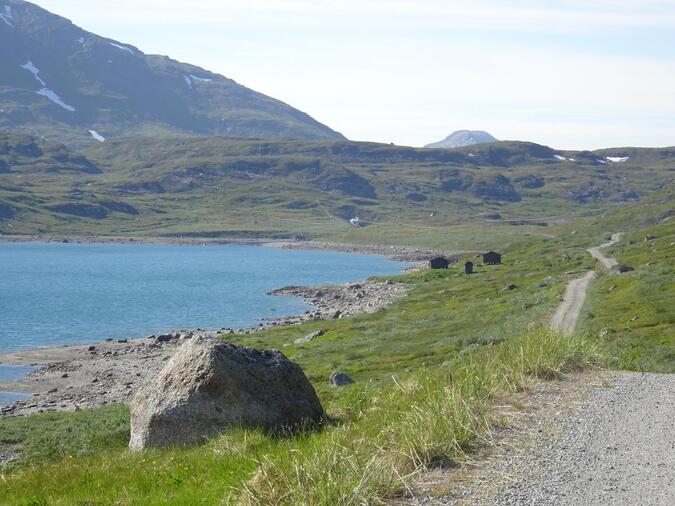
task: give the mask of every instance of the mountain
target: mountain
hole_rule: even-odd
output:
[[[444,140],[426,145],[425,148],[456,148],[478,144],[495,142],[498,140],[485,131],[480,131],[460,130],[454,132],[444,139]]]
[[[70,21],[23,0],[0,0],[0,128],[26,132],[71,146],[83,146],[122,136],[194,134],[249,138],[324,139],[344,139],[341,135],[302,112],[282,102],[251,90],[228,78],[189,64],[176,61],[164,56],[145,54],[136,47],[90,33],[74,25]]]

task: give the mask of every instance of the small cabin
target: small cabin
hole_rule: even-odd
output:
[[[483,264],[486,265],[496,265],[501,264],[501,254],[497,253],[493,251],[490,251],[490,252],[483,254]]]
[[[449,265],[449,261],[445,257],[439,256],[440,257],[435,257],[429,260],[429,267],[432,269],[447,269]]]
[[[469,261],[468,260],[465,264],[465,274],[472,274],[473,272],[473,266],[474,266],[473,262]]]

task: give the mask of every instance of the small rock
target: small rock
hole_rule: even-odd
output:
[[[349,376],[341,372],[337,371],[331,374],[329,380],[329,384],[336,387],[354,383],[354,380]]]
[[[97,348],[96,347],[92,345],[93,346],[89,346],[88,349],[88,351],[93,351]]]
[[[61,375],[61,378],[67,378],[69,377],[68,373],[65,373]]]
[[[299,344],[311,341],[312,340],[325,334],[326,331],[323,329],[319,329],[309,334],[304,337],[297,339],[293,342],[296,344]]]
[[[510,284],[508,285],[501,290],[504,291],[510,291],[514,290],[518,288],[518,286],[514,284]]]
[[[128,339],[118,339],[117,342],[120,343],[128,343]]]

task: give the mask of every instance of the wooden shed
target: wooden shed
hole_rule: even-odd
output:
[[[469,261],[468,260],[465,264],[465,274],[472,274],[473,272],[473,266],[474,266],[473,262]]]
[[[435,257],[429,260],[429,267],[432,269],[447,269],[449,265],[449,261],[445,257],[439,256],[440,257]]]
[[[501,264],[501,254],[497,253],[493,251],[491,251],[484,254],[483,255],[483,264],[488,265],[494,265]]]

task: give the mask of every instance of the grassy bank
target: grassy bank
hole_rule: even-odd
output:
[[[5,504],[211,504],[225,503],[270,504],[375,504],[403,491],[415,473],[430,466],[453,462],[482,440],[491,428],[490,405],[493,398],[523,389],[533,377],[554,378],[568,371],[588,366],[597,359],[596,349],[586,340],[559,336],[541,327],[498,344],[464,353],[440,367],[422,369],[405,378],[385,384],[368,384],[347,389],[341,397],[330,403],[331,424],[320,431],[304,433],[291,438],[276,440],[257,432],[234,431],[217,438],[205,447],[134,454],[127,451],[116,441],[111,448],[90,456],[68,457],[54,464],[29,466],[3,476],[0,482],[0,500]]]

